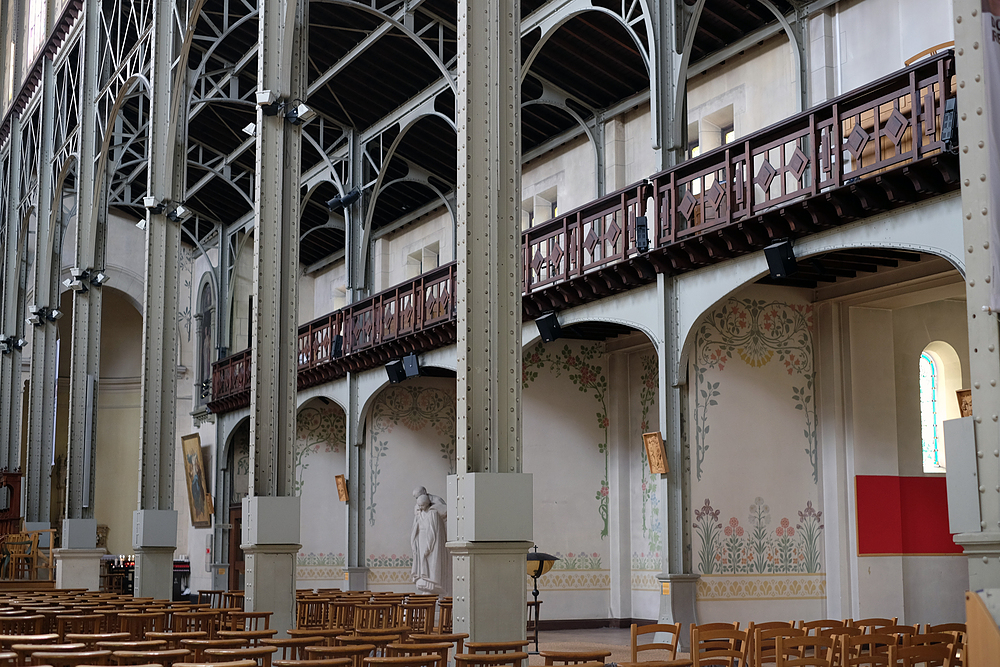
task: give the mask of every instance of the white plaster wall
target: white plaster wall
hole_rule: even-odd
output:
[[[904,67],[905,60],[928,48],[954,39],[952,0],[848,0],[838,3],[835,19],[839,57],[839,93],[847,92]]]
[[[522,202],[536,195],[549,192],[554,188],[556,190],[559,213],[565,213],[589,202],[597,197],[595,169],[595,154],[593,146],[585,135],[570,141],[547,153],[544,157],[533,160],[522,166]]]
[[[313,282],[311,296],[312,300],[311,309],[313,319],[338,309],[344,305],[337,300],[343,300],[343,295],[346,288],[346,264],[344,260],[339,260],[312,275]],[[300,314],[300,321],[308,321],[302,319]]]
[[[454,227],[451,214],[443,207],[422,220],[389,235],[376,239],[373,250],[372,263],[374,279],[374,291],[382,291],[407,280],[406,267],[408,256],[436,243],[438,250],[438,266],[454,260]],[[424,267],[424,273],[434,267]]]

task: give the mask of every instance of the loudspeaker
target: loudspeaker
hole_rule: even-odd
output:
[[[636,247],[639,253],[646,253],[649,249],[648,226],[648,219],[644,216],[638,216],[635,218],[636,234]]]
[[[543,342],[551,342],[561,336],[561,328],[555,312],[550,312],[536,319],[535,322]]]
[[[396,384],[401,382],[407,378],[402,359],[398,359],[390,362],[385,365],[385,368],[390,384]]]
[[[343,337],[340,335],[334,335],[331,341],[331,357],[335,359],[340,358],[343,353]]]
[[[764,249],[765,255],[771,278],[776,279],[786,278],[793,274],[797,271],[797,264],[790,241],[786,240],[782,240],[769,246]]]
[[[942,122],[941,138],[949,150],[957,148],[958,141],[957,102],[955,98],[951,96],[946,102],[945,111]],[[931,114],[934,114],[932,109]]]
[[[418,359],[416,353],[412,353],[402,358],[402,363],[406,378],[416,377],[420,375],[420,371]]]

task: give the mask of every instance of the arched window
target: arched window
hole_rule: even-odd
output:
[[[203,404],[211,399],[211,391],[213,348],[214,295],[211,284],[205,282],[200,295],[198,315],[199,324],[198,337],[198,366],[199,402]]]
[[[941,364],[934,354],[926,350],[921,353],[919,364],[919,384],[923,472],[944,472],[943,457],[943,443],[941,437],[941,423],[943,414],[941,402],[943,382],[941,375]]]

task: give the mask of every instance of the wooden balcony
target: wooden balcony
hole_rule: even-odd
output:
[[[654,281],[657,273],[677,274],[758,250],[777,239],[800,237],[958,189],[958,153],[941,138],[947,101],[954,98],[954,58],[949,50],[734,142],[673,167],[523,232],[524,316],[529,320],[547,311],[565,309]],[[299,389],[327,382],[349,372],[372,368],[410,352],[423,352],[455,341],[455,266],[454,262],[299,327]],[[222,412],[249,405],[249,350],[214,363],[211,411]],[[636,218],[647,221],[649,249],[637,248]]]

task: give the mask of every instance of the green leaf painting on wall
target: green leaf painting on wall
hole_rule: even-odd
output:
[[[547,346],[540,342],[524,353],[522,369],[522,386],[526,388],[537,379],[541,369],[549,369],[556,378],[565,372],[568,378],[581,392],[593,395],[599,406],[596,416],[597,424],[603,435],[602,440],[597,443],[597,449],[604,457],[604,469],[603,478],[595,494],[598,505],[598,513],[602,524],[601,538],[609,536],[609,420],[607,402],[608,382],[602,367],[593,362],[602,358],[605,352],[604,345],[599,343],[591,346],[582,346],[575,352],[567,344],[557,351],[551,350],[556,346]]]
[[[656,492],[656,480],[648,470],[648,461],[645,446],[639,448],[641,459],[640,467],[641,471],[642,525],[642,535],[648,540],[650,552],[659,552],[661,545],[661,528],[658,498]],[[658,358],[654,355],[641,357],[642,374],[640,376],[640,432],[645,433],[650,431],[649,410],[656,402],[656,396],[659,373]]]
[[[774,361],[783,365],[789,375],[801,377],[805,384],[793,388],[793,400],[805,419],[804,438],[814,483],[818,483],[818,459],[812,338],[813,312],[810,304],[792,304],[751,299],[730,298],[722,305],[708,314],[696,332],[693,365],[695,376],[694,406],[696,475],[698,480],[702,479],[704,462],[709,446],[709,409],[718,405],[721,381],[712,381],[708,371],[721,370],[737,356],[750,367],[760,368]]]
[[[453,471],[456,436],[456,406],[454,393],[434,387],[397,385],[385,389],[373,404],[368,458],[369,482],[366,510],[370,525],[374,526],[376,522],[377,506],[376,500],[382,461],[388,455],[390,439],[384,437],[400,425],[412,431],[420,431],[426,428],[433,429],[439,439],[438,449],[446,456],[450,453],[449,471]]]
[[[309,466],[307,459],[311,454],[322,451],[328,453],[339,453],[341,445],[346,439],[346,416],[342,409],[333,402],[325,404],[309,405],[299,411],[296,421],[295,474],[295,493],[301,495],[304,482],[304,472]]]

